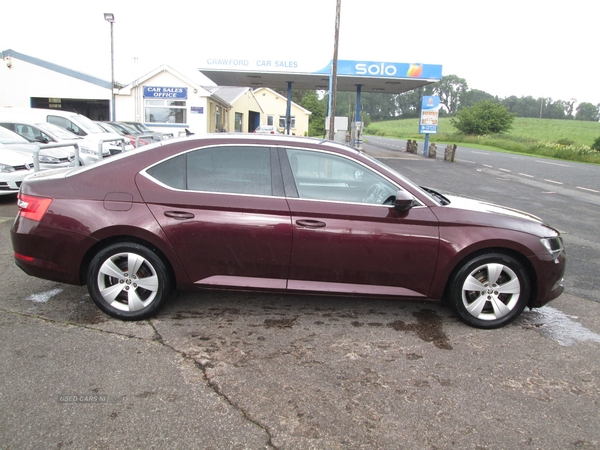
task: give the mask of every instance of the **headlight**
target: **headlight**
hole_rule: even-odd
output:
[[[559,235],[555,237],[543,238],[542,237],[541,242],[548,251],[552,256],[553,260],[556,261],[564,249],[562,239]]]
[[[13,166],[0,163],[0,173],[7,173],[14,172],[15,170]]]
[[[45,155],[39,155],[39,161],[40,163],[55,164],[60,163],[60,159],[58,158]]]
[[[86,154],[97,156],[98,155],[98,151],[85,147],[80,147],[80,152]]]

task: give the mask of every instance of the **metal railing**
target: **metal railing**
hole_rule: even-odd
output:
[[[126,139],[124,138],[100,138],[98,144],[98,158],[99,160],[103,159],[103,144],[106,142],[114,142],[118,141],[121,142],[121,151],[125,153]]]
[[[139,148],[139,140],[142,139],[147,138],[151,138],[153,143],[154,141],[154,135],[152,134],[139,134],[141,135],[136,135],[136,139],[135,143],[136,143],[135,147],[138,148]]]
[[[80,144],[75,141],[63,141],[59,143],[44,144],[43,146],[38,143],[33,143],[35,147],[33,156],[34,172],[40,172],[39,152],[46,149],[66,147],[75,147],[75,166],[81,166],[80,149]],[[98,145],[98,160],[103,159],[103,144],[106,142],[120,142],[121,151],[125,153],[126,140],[123,138],[100,138]]]
[[[78,142],[72,141],[64,141],[60,143],[46,144],[42,147],[39,143],[34,143],[35,148],[33,158],[34,172],[40,172],[39,152],[43,149],[66,147],[75,147],[75,163],[78,167],[80,164],[80,157],[79,155],[80,151],[80,147]]]

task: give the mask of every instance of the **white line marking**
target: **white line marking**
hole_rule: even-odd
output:
[[[537,160],[535,162],[551,165],[554,165],[564,167],[572,167],[569,165],[557,163],[554,163],[545,161],[541,161]]]
[[[576,186],[578,187],[575,188],[582,190],[588,191],[596,193],[600,193],[600,191],[596,190],[583,187]]]
[[[475,154],[488,155],[490,154],[488,153],[480,152],[472,151],[471,153]]]
[[[511,172],[511,170],[500,168],[499,169],[500,171],[509,172]]]
[[[535,177],[532,175],[527,174],[523,173],[520,173],[518,174],[526,177],[533,178]]]
[[[485,164],[482,165],[489,168],[493,168],[493,166]]]
[[[554,181],[555,180],[544,179],[545,181],[556,184],[560,185],[564,184],[562,182]]]
[[[468,160],[461,159],[457,159],[456,161],[468,163],[474,164],[478,164],[476,162]],[[12,217],[11,220],[13,219]]]

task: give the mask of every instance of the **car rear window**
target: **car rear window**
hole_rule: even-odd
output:
[[[167,160],[146,170],[149,175],[166,185],[177,189],[198,191],[232,193],[255,195],[272,195],[270,160],[270,148],[254,147],[230,146],[199,149]]]

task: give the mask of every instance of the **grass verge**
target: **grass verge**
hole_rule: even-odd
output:
[[[505,134],[481,136],[472,136],[460,134],[452,125],[449,118],[444,117],[440,119],[439,129],[440,133],[430,136],[430,141],[439,144],[463,144],[481,148],[501,150],[552,158],[596,164],[600,164],[600,152],[594,150],[590,147],[594,140],[600,136],[600,123],[583,121],[523,118],[516,118],[510,131]],[[424,135],[418,133],[419,119],[404,119],[371,123],[365,130],[365,134],[409,139],[424,140]]]

